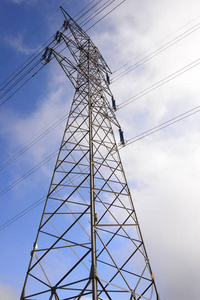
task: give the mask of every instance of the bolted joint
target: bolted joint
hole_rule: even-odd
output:
[[[91,266],[90,275],[91,280],[93,278],[97,278],[98,277],[97,270],[96,266]]]

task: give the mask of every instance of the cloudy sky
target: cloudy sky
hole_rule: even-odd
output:
[[[200,190],[199,186],[200,172],[200,112],[200,92],[199,88],[200,68],[200,4],[198,0],[161,0],[145,1],[126,0],[119,7],[87,32],[98,47],[113,72],[111,88],[118,106],[117,117],[124,131],[127,146],[120,150],[121,155],[145,242],[160,295],[162,300],[199,300],[200,288]],[[0,235],[1,239],[0,262],[0,292],[4,300],[15,300],[19,298],[41,214],[43,198],[47,192],[55,161],[54,153],[59,147],[65,120],[73,95],[73,88],[54,61],[43,69],[21,89],[0,107],[0,174],[1,178],[0,185]],[[64,20],[58,6],[62,5],[73,17],[86,6],[91,3],[90,7],[100,1],[78,0],[59,1],[47,0],[1,0],[0,9],[0,26],[1,30],[0,51],[0,78],[1,84],[61,27]],[[188,116],[189,112],[194,114],[165,128],[138,140],[135,137],[157,126],[166,122],[179,116]],[[89,23],[84,26],[85,31],[88,28],[122,1],[117,0],[112,3]],[[27,208],[35,204],[39,205],[27,213]],[[94,10],[108,1],[102,0]],[[0,100],[1,104],[6,98]]]

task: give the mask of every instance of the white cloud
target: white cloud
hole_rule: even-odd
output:
[[[20,4],[25,1],[23,0],[10,0],[11,2],[16,4]]]
[[[124,148],[121,152],[122,159],[138,215],[149,256],[158,284],[159,292],[162,300],[191,299],[199,300],[199,286],[196,280],[192,281],[192,274],[195,279],[200,278],[200,273],[197,267],[200,260],[200,249],[199,232],[200,228],[199,209],[199,179],[200,175],[199,154],[200,139],[199,134],[199,113],[155,134]],[[147,1],[141,2],[130,1],[120,8],[120,13],[112,14],[114,30],[114,35],[105,34],[98,38],[98,45],[104,55],[105,44],[106,48],[107,61],[113,70],[131,60],[133,64],[185,31],[199,22],[198,13],[200,6],[199,1],[193,1],[193,5],[188,1],[155,1],[153,5]],[[199,65],[168,83],[134,102],[117,112],[118,119],[121,124],[126,139],[130,139],[138,134],[188,110],[199,105]],[[157,82],[200,57],[199,51],[198,30],[165,51],[156,56],[110,86],[118,104]],[[121,72],[132,64],[126,66]],[[118,73],[113,73],[113,78]],[[107,45],[111,45],[109,50]]]
[[[27,0],[29,1],[23,0],[7,0],[7,1],[18,5],[19,4],[28,4],[38,1],[36,0]]]
[[[26,45],[25,45],[23,36],[20,34],[16,35],[18,36],[9,37],[8,39],[8,36],[5,40],[8,46],[12,48],[13,50],[18,52],[22,54],[29,55],[34,53],[38,48],[32,48]]]
[[[15,291],[10,287],[1,283],[0,284],[0,292],[2,299],[7,300],[17,300],[18,298]]]
[[[1,120],[3,129],[1,133],[10,148],[12,153],[13,149],[22,148],[30,143],[44,132],[55,123],[60,121],[61,116],[64,121],[58,126],[41,139],[33,146],[21,157],[19,157],[16,163],[16,167],[20,169],[21,163],[25,163],[28,170],[33,167],[34,167],[52,153],[59,149],[62,136],[66,122],[63,117],[65,115],[69,112],[68,98],[71,100],[73,93],[66,94],[66,91],[70,91],[70,83],[68,83],[66,77],[61,76],[60,72],[56,72],[54,66],[50,72],[51,73],[54,69],[54,74],[49,76],[52,80],[49,85],[47,94],[39,99],[36,99],[37,103],[36,109],[31,113],[26,116],[19,115],[12,111],[8,111],[4,114],[2,116]],[[44,174],[51,177],[52,169],[48,170],[48,166],[44,165],[41,169]],[[21,173],[23,175],[25,171],[19,173],[16,177],[19,178]],[[67,83],[63,85],[63,81]],[[8,120],[12,119],[12,123]]]
[[[200,176],[199,149],[200,143],[198,114],[191,117],[155,134],[124,148],[121,152],[122,159],[130,186],[132,190],[133,198],[152,266],[157,280],[161,299],[165,300],[190,299],[199,300],[199,277],[200,249],[199,232],[200,228],[199,181]],[[93,40],[97,44],[108,63],[113,70],[135,58],[136,62],[190,27],[198,23],[198,13],[200,9],[199,1],[170,1],[151,1],[126,1],[120,10],[109,16],[109,22],[114,28],[114,34],[110,34],[99,22],[101,33],[91,32]],[[196,67],[178,78],[150,93],[117,112],[117,116],[127,140],[138,134],[194,107],[199,105],[199,67]],[[111,85],[112,90],[118,104],[196,59],[200,56],[198,34],[198,30],[178,43]],[[51,83],[52,87],[45,98],[31,115],[22,119],[14,114],[12,126],[8,126],[9,137],[19,145],[26,139],[30,133],[40,128],[63,109],[65,92],[61,85],[65,81],[52,71]],[[30,157],[26,156],[27,161],[38,162],[46,155],[48,149],[59,143],[61,133],[55,132],[35,148],[30,151]],[[24,53],[28,54],[30,50],[21,45],[20,37],[13,41],[13,47]],[[140,53],[144,53],[140,58],[136,58]],[[44,170],[50,175],[52,170]]]

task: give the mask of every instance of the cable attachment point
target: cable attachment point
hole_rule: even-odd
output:
[[[52,51],[51,49],[46,60],[46,63],[49,63],[50,60],[52,55]]]
[[[61,43],[60,42],[62,38],[62,33],[58,31],[57,31],[55,35],[55,41],[56,39],[57,43]]]
[[[119,129],[120,141],[123,146],[125,145],[124,135],[122,130],[121,129],[120,127]]]
[[[112,97],[112,107],[115,112],[117,110],[116,106],[116,102],[113,96]]]
[[[110,84],[110,78],[107,72],[106,75],[106,79],[109,86]]]
[[[42,59],[46,59],[46,57],[49,51],[49,47],[46,47],[45,51],[42,57]]]
[[[63,26],[64,30],[67,30],[69,26],[68,25],[69,22],[66,20],[64,20]]]
[[[52,50],[48,47],[46,47],[44,54],[43,53],[42,59],[44,59],[46,63],[49,63],[50,60],[52,55]]]

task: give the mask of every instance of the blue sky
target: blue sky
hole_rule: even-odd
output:
[[[200,291],[199,284],[200,243],[199,190],[200,164],[199,154],[200,138],[199,134],[200,114],[196,114],[156,133],[123,148],[121,154],[123,162],[152,266],[162,300],[192,299],[198,300]],[[129,98],[138,94],[173,73],[200,58],[200,32],[198,28],[200,21],[200,5],[198,0],[153,1],[144,1],[126,0],[121,6],[87,32],[98,47],[113,72],[111,87],[118,106]],[[0,160],[4,162],[13,152],[21,149],[40,135],[68,112],[73,95],[73,88],[54,61],[47,66],[0,108]],[[63,22],[63,18],[59,8],[61,4],[73,16],[92,1],[77,1],[2,0],[0,6],[0,26],[1,30],[0,51],[0,81],[2,82],[59,29]],[[200,105],[199,79],[200,67],[198,65],[183,74],[147,94],[116,112],[117,117],[124,131],[127,140],[180,114]],[[42,204],[10,225],[1,230],[0,271],[0,292],[6,300],[14,300],[19,298],[42,210]],[[46,164],[1,196],[0,226],[43,197],[48,189],[55,161],[55,156]],[[61,122],[58,126],[11,163],[0,171],[1,180],[0,192],[9,186],[59,148],[65,122]],[[115,81],[117,74],[140,61],[140,66],[133,71]],[[92,21],[94,22],[105,14],[105,11]],[[146,62],[141,65],[141,60],[146,58]],[[158,54],[159,49],[167,48]],[[111,7],[121,2],[117,1]],[[118,72],[114,71],[122,67]]]

